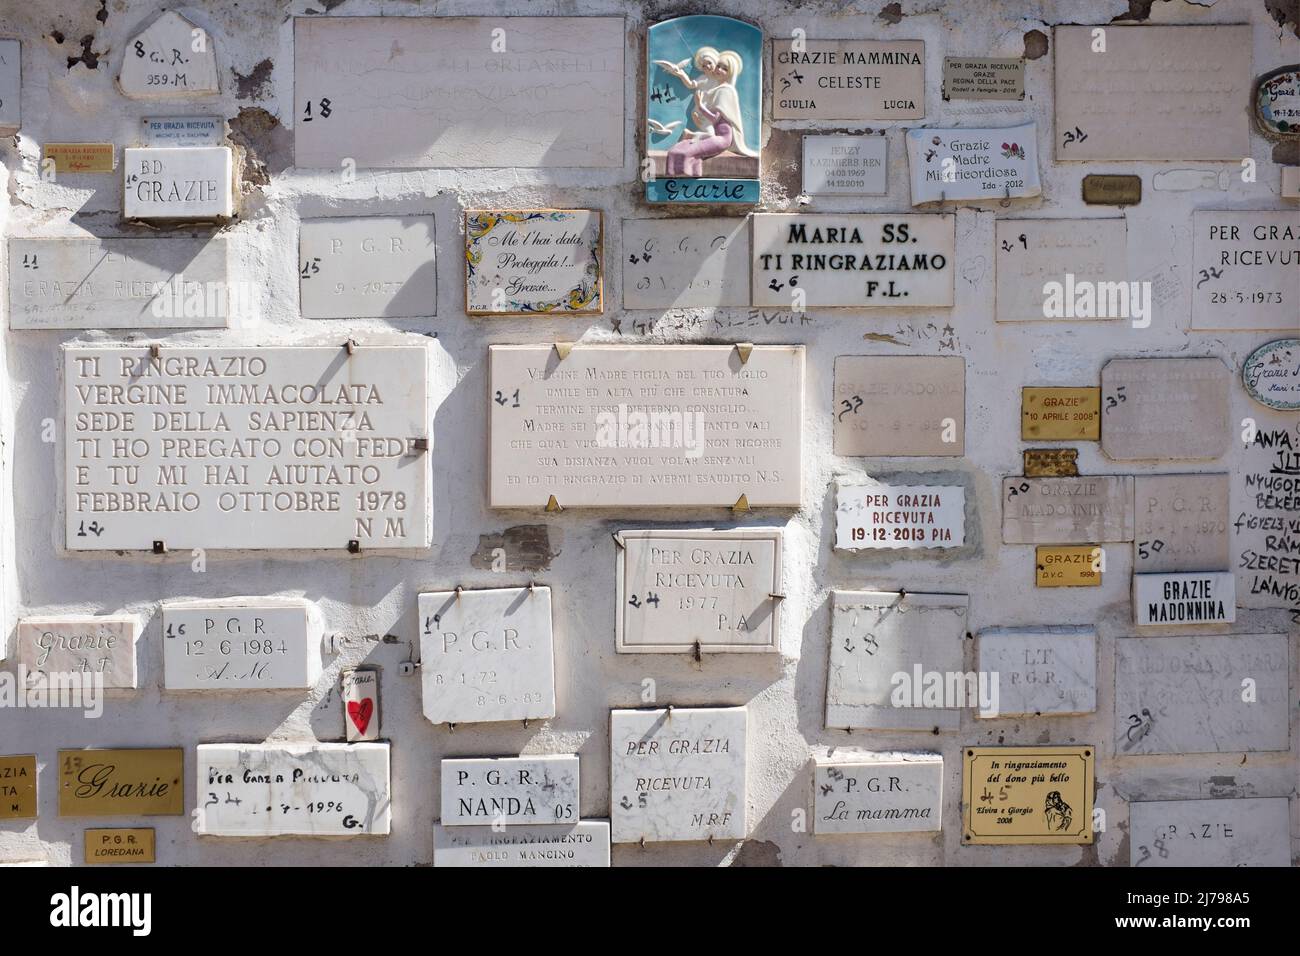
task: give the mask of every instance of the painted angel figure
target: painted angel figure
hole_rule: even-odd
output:
[[[711,47],[701,47],[692,58],[675,63],[665,60],[654,60],[653,64],[660,67],[663,71],[676,78],[681,84],[694,93],[708,90],[716,84],[715,70],[719,54],[717,50]],[[650,118],[648,122],[651,133],[657,135],[667,135],[682,124],[680,120],[665,124]],[[697,74],[694,78],[684,69],[693,62]],[[691,131],[687,130],[684,135]]]
[[[692,127],[684,130],[681,138],[667,151],[666,172],[668,176],[703,177],[703,162],[730,150],[745,157],[758,157],[758,152],[746,146],[739,97],[736,88],[736,80],[743,68],[742,58],[732,50],[718,53],[715,61],[705,54],[714,52],[709,48],[702,48],[693,60],[703,72],[711,64],[712,83],[695,82],[694,101],[691,116]]]

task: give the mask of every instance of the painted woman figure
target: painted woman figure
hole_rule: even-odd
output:
[[[743,67],[741,57],[733,51],[724,51],[718,55],[712,71],[714,82],[710,88],[695,88],[692,123],[695,128],[685,130],[680,140],[666,152],[666,175],[697,178],[702,177],[704,160],[711,159],[730,149],[743,156],[755,157],[759,154],[745,145],[743,123],[735,82]],[[704,60],[697,54],[697,67]]]

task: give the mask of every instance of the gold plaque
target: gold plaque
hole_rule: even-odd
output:
[[[84,864],[155,863],[155,830],[151,828],[106,828],[85,830]]]
[[[1093,836],[1092,822],[1095,748],[1088,746],[1070,747],[1050,746],[1042,747],[970,747],[963,749],[963,823],[962,842],[966,844],[1092,844]]]
[[[1023,454],[1024,470],[1024,477],[1078,477],[1077,459],[1078,449],[1026,449]]]
[[[1096,441],[1100,439],[1100,387],[1024,387],[1022,391],[1022,440],[1087,440]]]
[[[1121,205],[1134,205],[1140,203],[1142,190],[1142,181],[1140,176],[1123,174],[1090,174],[1083,177],[1082,184],[1082,197],[1084,202],[1088,204]]]
[[[1102,550],[1100,546],[1083,545],[1079,546],[1037,546],[1035,556],[1035,583],[1037,587],[1085,587],[1100,586],[1102,582],[1101,560]]]
[[[37,772],[35,755],[18,755],[14,756],[0,756],[0,819],[37,818]]]
[[[111,173],[114,169],[114,145],[110,143],[47,143],[44,147],[44,157],[48,160],[53,160],[55,171],[59,173]]]
[[[60,787],[59,796],[59,816],[161,815],[184,815],[183,750],[179,748],[155,749],[92,750],[61,750],[58,754]]]

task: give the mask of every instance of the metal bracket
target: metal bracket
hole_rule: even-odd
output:
[[[350,539],[347,544],[347,553],[354,554],[360,553],[361,547],[359,540],[355,539]]]
[[[354,339],[348,338],[344,344],[344,348],[349,356],[353,355],[357,345]]]
[[[152,543],[152,553],[158,555],[167,554],[167,549],[164,540],[154,540]]]
[[[735,344],[735,348],[739,356],[742,365],[747,364],[754,347],[753,343],[744,342]]]
[[[555,495],[551,494],[545,507],[545,512],[560,512],[564,510],[558,501]]]
[[[574,343],[570,342],[555,342],[553,347],[560,361],[565,360],[572,351]]]
[[[750,511],[750,506],[748,501],[747,494],[742,493],[733,506],[731,510],[735,513],[742,513]]]

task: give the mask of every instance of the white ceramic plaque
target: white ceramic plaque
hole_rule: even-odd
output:
[[[348,742],[377,741],[380,735],[379,670],[372,668],[355,668],[342,671],[340,675],[340,698],[342,705],[345,735]]]
[[[809,135],[803,137],[802,174],[803,192],[813,195],[885,195],[887,191],[887,142],[883,136]]]
[[[190,690],[305,689],[313,687],[321,673],[321,644],[324,620],[308,602],[289,599],[257,599],[210,602],[182,602],[162,604],[161,619],[165,690]]]
[[[963,200],[990,201],[1037,196],[1041,192],[1038,169],[1036,124],[1032,122],[1015,127],[1001,128],[948,129],[926,128],[909,130],[906,136],[910,175],[912,205]]]
[[[1140,625],[1180,625],[1214,623],[1230,623],[1235,621],[1235,578],[1231,572],[1192,573],[1138,573],[1133,575],[1133,600],[1136,623]]]
[[[1097,635],[1092,627],[1053,626],[1036,628],[992,628],[980,632],[978,643],[978,670],[997,685],[996,713],[979,713],[981,717],[1062,715],[1093,713],[1096,708]]]
[[[563,359],[553,346],[489,346],[490,507],[546,507],[553,496],[560,507],[733,506],[743,494],[751,507],[797,507],[801,500],[801,442],[804,351],[803,346],[754,346],[744,362],[738,348],[729,346],[576,346]]]
[[[1280,411],[1291,411],[1300,410],[1300,338],[1286,338],[1266,343],[1253,351],[1242,364],[1242,382],[1250,397],[1261,404]]]
[[[304,319],[348,318],[394,318],[436,315],[435,218],[431,216],[333,218],[301,221],[300,228],[299,263],[300,308]]]
[[[848,456],[960,457],[965,453],[965,360],[959,356],[838,356],[834,360],[834,421],[833,434],[835,455]]]
[[[131,615],[111,616],[72,615],[57,617],[31,617],[20,619],[17,629],[17,661],[27,672],[29,681],[39,675],[48,680],[54,675],[72,674],[102,678],[104,688],[135,688],[137,684],[136,642],[139,631],[139,620]]]
[[[862,483],[837,483],[836,530],[835,548],[839,550],[890,549],[939,549],[961,547],[965,541],[965,489],[961,486],[921,485],[891,485],[868,479]]]
[[[938,831],[942,829],[943,759],[939,754],[892,755],[888,754],[857,754],[837,756],[816,759],[814,770],[814,832],[818,834],[894,833],[899,832]]]
[[[1158,801],[1136,801],[1129,804],[1130,867],[1291,867],[1291,835],[1289,801],[1286,797],[1263,797]]]
[[[744,218],[673,219],[629,219],[622,222],[622,273],[623,307],[627,309],[654,309],[748,306],[749,302],[750,241],[748,223]]]
[[[295,165],[300,168],[337,168],[346,157],[361,167],[623,167],[626,28],[621,17],[306,17],[294,19],[294,107]]]
[[[1098,292],[1109,297],[1110,284],[1102,288],[1101,283],[1128,283],[1126,221],[1122,219],[999,219],[995,221],[996,271],[996,317],[997,322],[1110,319],[1123,317],[1112,313],[1107,297],[1105,309],[1097,303]]]
[[[196,747],[196,804],[194,829],[199,835],[242,837],[290,835],[305,836],[345,836],[388,835],[391,821],[390,750],[389,743],[286,743],[278,744],[239,743],[233,744],[201,744]]]
[[[579,819],[579,758],[574,754],[518,757],[442,759],[441,764],[441,822],[443,826],[537,824],[573,824]]]
[[[610,824],[601,820],[584,820],[572,825],[514,825],[499,829],[488,826],[450,826],[434,825],[434,867],[482,868],[573,867],[610,867]]]
[[[1294,332],[1300,324],[1300,219],[1294,211],[1265,211],[1243,210],[1223,211],[1197,210],[1193,212],[1192,328],[1199,330],[1281,330]]]
[[[615,843],[657,842],[743,839],[747,834],[746,761],[747,747],[747,709],[742,707],[611,710],[610,721],[611,757],[611,839]]]
[[[754,214],[753,221],[752,305],[791,308],[801,293],[803,307],[902,308],[953,306],[955,230],[955,216],[928,214],[871,215],[867,214],[813,215],[785,214]]]
[[[133,99],[166,98],[218,94],[219,86],[214,40],[208,32],[174,11],[166,11],[159,16],[142,32],[130,38],[125,45],[118,83],[123,95]]]
[[[147,117],[142,120],[144,145],[155,147],[195,147],[220,145],[225,137],[225,120],[218,116],[167,116],[163,117]]]
[[[466,309],[469,315],[598,314],[603,311],[602,214],[599,210],[470,210],[465,213]]]
[[[920,40],[804,39],[796,50],[793,38],[773,38],[772,118],[776,120],[916,120],[925,116],[925,43]]]
[[[1101,377],[1102,401],[1101,448],[1108,458],[1119,461],[1170,459],[1215,459],[1227,452],[1233,432],[1229,418],[1229,392],[1232,376],[1224,362],[1216,357],[1193,358],[1112,359],[1103,366]]]
[[[424,592],[418,596],[423,708],[425,716],[433,723],[471,723],[549,718],[556,714],[551,601],[549,587]]]
[[[1135,537],[1134,571],[1143,573],[1213,571],[1230,566],[1230,522],[1229,499],[1230,475],[1217,474],[1135,475]]]
[[[1132,541],[1134,537],[1133,498],[1133,476],[1099,476],[1033,478],[1005,477],[1002,484],[1002,539],[1004,544],[1092,544]]]
[[[358,549],[428,547],[430,536],[428,453],[414,443],[428,436],[428,351],[422,345],[343,347],[162,347],[155,358],[146,348],[64,347],[64,426],[66,547],[71,550],[348,548]]]
[[[21,127],[21,40],[3,37],[0,41],[0,135],[10,135],[17,132]]]
[[[232,150],[225,146],[188,148],[128,147],[123,150],[124,196],[123,218],[146,220],[200,220],[229,219],[233,214],[232,191]]]

